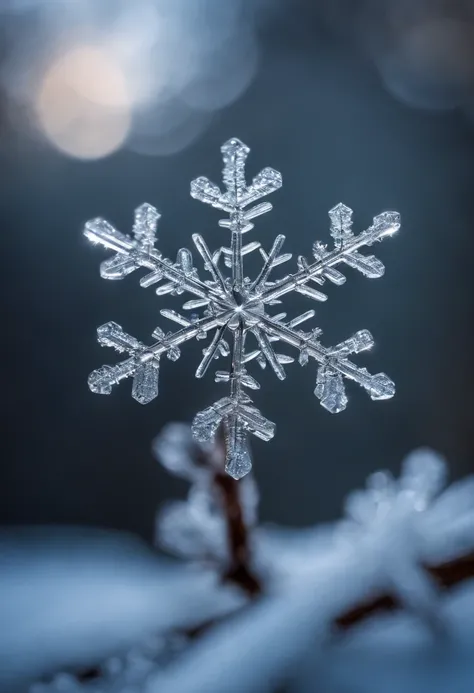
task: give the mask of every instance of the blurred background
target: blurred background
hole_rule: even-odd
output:
[[[341,200],[355,210],[355,229],[360,232],[381,211],[392,208],[402,213],[402,231],[376,249],[387,268],[385,278],[373,282],[351,272],[345,288],[331,287],[328,303],[315,306],[323,343],[333,344],[366,327],[375,335],[377,348],[357,361],[373,372],[386,371],[398,385],[394,400],[372,403],[365,393],[349,383],[350,406],[336,417],[325,412],[313,395],[316,367],[289,366],[287,380],[281,384],[268,369],[258,376],[262,386],[254,401],[279,428],[272,443],[253,442],[255,469],[262,496],[262,519],[297,526],[337,518],[345,494],[376,468],[398,469],[402,456],[417,445],[430,445],[446,455],[455,478],[473,470],[473,334],[474,274],[470,267],[474,251],[474,1],[467,0],[100,0],[2,0],[0,7],[0,147],[2,180],[0,202],[3,244],[3,441],[0,524],[82,524],[131,530],[150,540],[158,503],[185,490],[152,459],[151,442],[166,421],[188,421],[224,391],[210,376],[199,382],[193,377],[203,343],[188,344],[179,362],[162,364],[159,399],[144,408],[130,397],[130,383],[124,383],[109,397],[96,397],[87,388],[87,373],[115,356],[97,345],[95,327],[111,319],[145,342],[157,325],[168,328],[158,309],[179,306],[181,302],[140,288],[135,274],[122,282],[104,282],[99,275],[99,262],[107,256],[84,240],[81,228],[87,219],[102,215],[123,232],[130,232],[134,208],[146,200],[160,209],[159,249],[171,258],[198,231],[212,248],[223,244],[225,231],[217,226],[218,213],[189,198],[189,182],[200,174],[220,183],[220,144],[234,135],[252,147],[247,170],[250,177],[267,165],[283,172],[284,188],[271,197],[275,211],[258,220],[251,236],[268,248],[278,232],[287,235],[286,251],[309,256],[314,240],[329,240],[327,211]],[[289,315],[311,306],[302,298],[286,298]]]

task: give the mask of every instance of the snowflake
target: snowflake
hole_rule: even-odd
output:
[[[247,186],[245,178],[245,163],[250,149],[235,137],[222,146],[224,191],[202,176],[191,182],[191,196],[229,214],[218,225],[230,231],[231,245],[212,252],[200,234],[191,237],[211,279],[200,279],[190,251],[184,248],[179,250],[175,262],[163,256],[155,247],[157,225],[160,215],[154,207],[145,203],[136,210],[132,237],[120,233],[99,217],[86,223],[85,234],[88,239],[114,251],[115,255],[101,264],[101,277],[108,279],[121,279],[140,267],[150,271],[139,280],[143,288],[158,284],[157,295],[189,293],[194,297],[184,303],[183,310],[191,311],[190,318],[166,308],[160,314],[179,324],[180,330],[165,333],[158,327],[153,333],[154,343],[148,346],[129,335],[114,321],[98,327],[98,343],[128,354],[128,358],[113,366],[105,365],[91,373],[88,383],[93,393],[110,394],[113,385],[128,377],[133,377],[132,396],[140,403],[148,403],[157,396],[160,359],[164,354],[173,361],[179,358],[181,345],[192,339],[205,339],[210,332],[213,338],[203,351],[203,358],[196,371],[196,378],[202,378],[215,358],[231,356],[230,369],[216,371],[215,381],[229,384],[230,393],[195,416],[192,433],[201,441],[211,440],[222,423],[224,427],[227,455],[226,471],[237,480],[247,474],[251,466],[247,437],[249,432],[266,441],[274,437],[275,425],[260,413],[245,390],[258,390],[259,384],[246,368],[254,360],[263,368],[268,363],[281,381],[285,378],[284,365],[295,359],[275,352],[273,344],[280,341],[299,351],[299,363],[304,367],[312,357],[319,365],[314,393],[329,412],[338,413],[348,405],[343,378],[353,380],[366,389],[372,399],[387,399],[394,395],[394,383],[383,373],[372,375],[349,360],[348,356],[373,347],[373,338],[367,330],[360,331],[334,347],[324,347],[319,340],[321,333],[318,327],[306,332],[297,327],[314,316],[313,309],[287,321],[285,312],[273,316],[266,311],[289,292],[296,292],[317,301],[325,301],[328,297],[314,286],[330,282],[340,286],[347,279],[336,267],[344,263],[372,279],[383,276],[384,266],[375,256],[359,254],[359,249],[394,233],[400,226],[399,214],[387,211],[375,217],[371,226],[356,236],[352,230],[352,210],[340,203],[329,212],[334,247],[330,249],[317,241],[313,247],[313,260],[309,263],[302,255],[297,259],[297,272],[271,282],[269,278],[273,269],[291,259],[291,254],[281,254],[285,236],[278,235],[268,253],[256,241],[243,244],[243,236],[253,228],[253,219],[273,209],[269,202],[253,203],[282,187],[281,173],[266,167]],[[253,281],[244,275],[244,256],[257,250],[262,254],[263,266]],[[255,348],[245,350],[251,334]],[[226,339],[230,335],[232,350]]]

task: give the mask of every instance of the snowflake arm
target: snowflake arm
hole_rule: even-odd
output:
[[[347,358],[348,355],[370,349],[374,343],[372,336],[368,330],[362,330],[356,333],[350,338],[332,348],[326,348],[311,334],[307,334],[293,329],[287,325],[277,324],[271,319],[264,316],[262,320],[264,330],[270,335],[300,350],[300,364],[305,366],[310,356],[320,364],[318,371],[314,393],[320,400],[322,405],[332,413],[338,413],[345,409],[348,401],[345,392],[343,376],[356,382],[365,389],[374,400],[391,398],[395,393],[395,386],[389,377],[383,373],[372,375],[364,368],[358,367]]]
[[[224,161],[223,178],[226,192],[221,193],[219,187],[204,177],[200,177],[191,183],[191,196],[197,199],[229,213],[229,219],[220,220],[218,225],[231,230],[231,245],[230,249],[232,276],[232,290],[241,292],[243,285],[243,256],[242,235],[253,228],[251,220],[271,210],[273,206],[267,201],[245,211],[246,207],[281,187],[282,183],[281,174],[273,169],[267,168],[261,171],[254,179],[250,186],[246,186],[245,173],[245,163],[250,149],[236,138],[231,138],[221,149]],[[254,245],[250,252],[258,247]]]
[[[197,249],[204,261],[204,266],[212,275],[214,280],[222,292],[227,295],[228,291],[224,278],[222,275],[217,262],[213,258],[202,236],[198,234],[194,234],[192,238]]]
[[[392,235],[400,228],[400,215],[395,212],[384,212],[374,218],[373,224],[365,231],[357,236],[353,235],[348,222],[344,224],[346,231],[344,237],[332,221],[331,234],[336,240],[336,245],[333,251],[328,251],[323,244],[316,242],[313,247],[314,263],[308,264],[303,255],[298,259],[299,271],[280,280],[254,297],[253,303],[260,301],[267,304],[292,291],[303,293],[308,282],[312,281],[323,285],[325,278],[337,285],[342,285],[347,280],[342,273],[334,269],[337,264],[344,263],[357,270],[369,278],[378,278],[384,275],[384,264],[374,256],[363,256],[357,250],[364,246],[370,246],[375,242]],[[339,203],[329,214],[333,221],[335,215],[340,215],[345,219],[352,217],[352,210],[344,205]],[[314,297],[318,300],[327,300],[326,295],[318,291],[320,298]]]
[[[352,210],[340,203],[329,212],[334,249],[330,250],[318,242],[313,245],[314,262],[309,263],[302,255],[297,259],[297,272],[274,281],[270,277],[275,268],[289,261],[292,255],[282,252],[285,237],[279,234],[267,253],[257,241],[243,243],[243,236],[254,228],[253,220],[272,209],[272,204],[260,199],[282,186],[281,173],[266,167],[246,185],[245,166],[249,148],[235,137],[222,146],[224,191],[203,176],[191,182],[191,196],[226,213],[227,217],[219,221],[219,227],[230,232],[230,244],[211,250],[200,234],[191,237],[211,279],[200,279],[190,251],[185,248],[179,249],[175,263],[163,256],[155,247],[157,223],[160,216],[154,207],[145,203],[136,210],[132,237],[123,235],[102,218],[88,221],[85,228],[86,237],[114,251],[114,256],[101,264],[101,275],[107,279],[121,279],[142,266],[148,272],[139,282],[143,287],[154,286],[157,295],[191,293],[182,310],[203,310],[202,316],[194,312],[189,318],[174,310],[163,309],[160,314],[179,325],[178,331],[165,333],[158,327],[154,332],[155,343],[148,347],[126,333],[115,323],[107,323],[98,329],[99,342],[129,356],[115,366],[102,366],[89,376],[89,386],[95,393],[110,394],[113,385],[128,377],[133,378],[132,395],[140,403],[148,403],[157,396],[160,359],[165,352],[170,361],[179,358],[181,345],[190,340],[210,338],[196,371],[196,378],[203,378],[215,359],[231,357],[229,370],[219,369],[215,374],[216,382],[229,384],[229,394],[197,414],[193,423],[193,433],[199,441],[211,440],[222,425],[226,442],[226,469],[235,479],[244,476],[251,466],[247,437],[251,433],[266,441],[273,437],[276,425],[264,417],[246,392],[259,389],[259,383],[246,369],[254,361],[263,368],[268,364],[281,381],[286,377],[284,366],[295,360],[290,356],[276,352],[274,343],[281,342],[299,350],[299,364],[304,365],[312,358],[319,364],[316,380],[315,394],[327,410],[336,414],[348,404],[342,378],[353,380],[366,389],[372,399],[386,399],[394,395],[394,384],[384,373],[373,375],[351,362],[348,357],[372,346],[374,340],[366,329],[334,347],[324,347],[319,340],[321,329],[314,327],[307,333],[298,327],[315,316],[311,309],[286,322],[286,313],[272,315],[266,310],[279,303],[284,295],[293,291],[317,301],[327,301],[327,295],[318,288],[327,280],[337,286],[347,281],[338,267],[344,263],[370,278],[382,277],[385,267],[376,257],[358,252],[361,248],[392,234],[400,225],[398,213],[386,212],[376,217],[369,228],[358,235],[352,233]],[[257,249],[263,260],[261,269],[254,281],[245,276],[244,258]],[[247,341],[255,343],[246,351]]]
[[[221,316],[210,316],[197,320],[175,333],[166,334],[158,327],[152,334],[158,341],[148,347],[123,331],[120,325],[114,322],[106,323],[98,328],[98,341],[103,346],[111,346],[120,352],[128,352],[131,356],[114,366],[104,365],[91,373],[88,380],[89,387],[94,392],[100,394],[110,394],[112,386],[129,377],[133,377],[132,397],[142,404],[147,404],[158,396],[158,382],[160,358],[165,352],[169,360],[176,361],[180,355],[179,345],[201,335],[205,337],[207,332],[219,326],[220,322],[230,317],[230,313],[225,313]]]
[[[85,224],[84,235],[92,242],[115,251],[115,255],[101,264],[101,276],[106,279],[122,279],[140,267],[151,271],[140,279],[140,285],[146,288],[167,279],[168,283],[160,285],[156,290],[157,294],[175,293],[180,294],[186,291],[200,297],[206,306],[213,299],[225,304],[226,297],[223,291],[219,291],[216,287],[200,281],[193,266],[191,253],[186,249],[179,249],[176,263],[164,257],[155,248],[157,222],[161,216],[154,207],[145,203],[136,209],[133,231],[134,238],[121,233],[105,220],[101,218],[92,219]]]

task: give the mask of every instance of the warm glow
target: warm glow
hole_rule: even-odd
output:
[[[36,108],[41,128],[50,142],[60,150],[74,157],[86,159],[94,159],[103,157],[118,149],[127,137],[131,121],[131,105],[123,72],[110,55],[98,48],[90,46],[82,46],[69,51],[51,65],[45,74],[37,97]]]

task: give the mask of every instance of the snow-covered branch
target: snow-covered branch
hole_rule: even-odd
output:
[[[391,655],[399,658],[399,670],[392,674],[398,681],[403,670],[406,684],[423,693],[433,675],[428,663],[412,672],[410,654],[416,651],[419,661],[443,640],[446,656],[443,666],[459,669],[459,658],[465,655],[474,634],[474,478],[458,482],[444,489],[446,468],[443,459],[429,450],[417,450],[405,460],[399,480],[382,471],[369,478],[366,489],[352,493],[346,501],[344,519],[332,525],[301,530],[257,525],[258,496],[251,474],[238,483],[223,473],[224,455],[221,436],[216,444],[197,444],[186,426],[174,424],[166,427],[155,443],[156,452],[166,469],[192,483],[187,500],[167,504],[157,517],[157,536],[161,545],[184,560],[181,579],[178,567],[164,568],[163,576],[133,572],[124,601],[124,578],[119,577],[121,610],[113,607],[115,598],[110,573],[94,572],[94,580],[84,580],[85,570],[80,570],[80,597],[74,583],[49,584],[49,609],[54,609],[57,625],[41,644],[33,634],[27,647],[30,622],[23,625],[23,638],[4,639],[0,654],[15,659],[15,649],[22,650],[30,672],[38,671],[41,661],[64,666],[96,665],[96,678],[67,677],[69,688],[62,688],[65,674],[35,688],[35,693],[67,690],[73,693],[126,693],[128,685],[143,693],[242,693],[271,693],[285,682],[292,693],[308,693],[324,682],[325,691],[337,690],[342,673],[351,661],[362,681],[365,675],[361,662]],[[81,607],[81,629],[71,612],[57,606],[57,594]],[[91,613],[101,628],[81,646]],[[464,657],[463,680],[474,675],[474,669]],[[393,693],[381,677],[375,691]],[[99,656],[115,649],[117,655],[100,664]],[[225,585],[241,588],[241,597],[226,591]],[[137,645],[126,654],[121,648],[136,639]],[[470,688],[453,688],[452,693],[469,693]],[[108,590],[108,602],[98,587],[103,584]],[[19,590],[16,604],[23,603],[25,593]],[[134,589],[141,606],[134,609]],[[124,605],[128,610],[127,620],[122,620]],[[104,622],[104,605],[110,606]],[[19,608],[10,598],[11,609]]]

